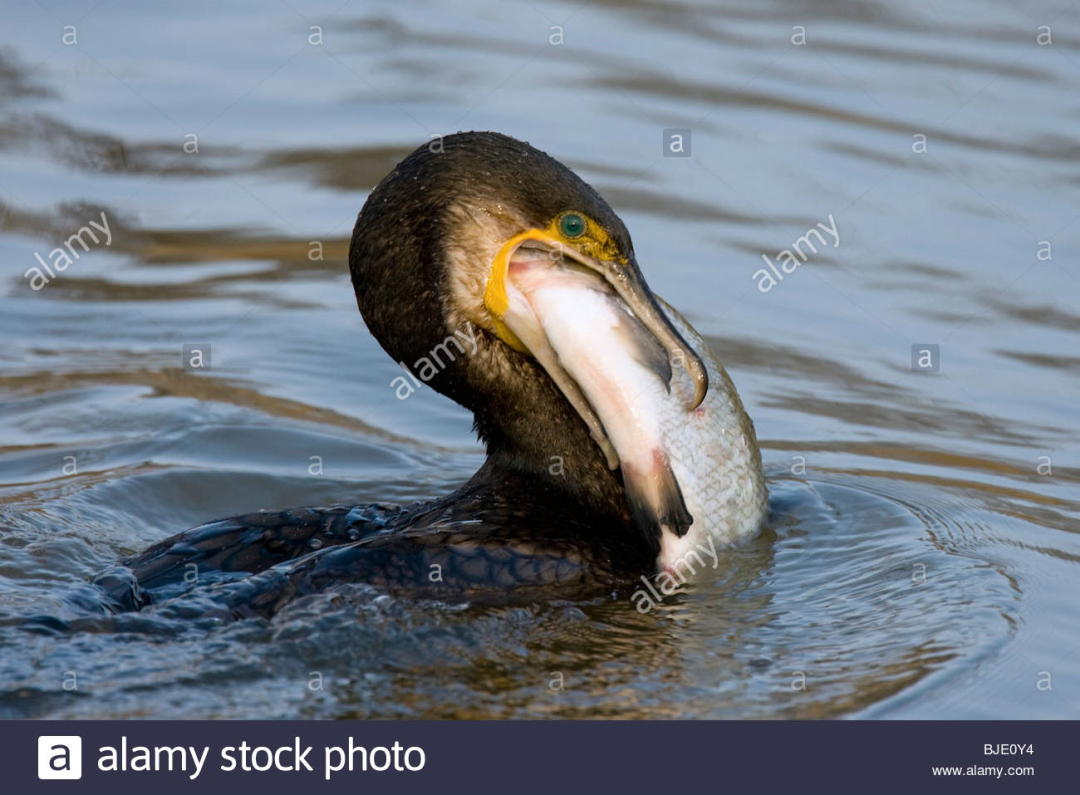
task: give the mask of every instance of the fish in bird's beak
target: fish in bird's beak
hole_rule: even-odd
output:
[[[645,282],[635,258],[631,255],[623,261],[591,257],[545,231],[533,229],[507,240],[497,255],[491,269],[484,297],[485,304],[495,317],[500,335],[516,349],[525,350],[521,340],[508,328],[502,318],[509,306],[507,279],[511,264],[522,249],[547,251],[551,261],[568,261],[578,264],[603,278],[615,291],[638,320],[660,343],[675,362],[680,364],[688,371],[694,382],[694,396],[687,410],[694,410],[704,399],[708,389],[708,373],[702,359],[682,337],[661,310],[653,294]]]
[[[499,336],[512,346],[535,357],[583,419],[613,470],[620,465],[633,517],[643,531],[658,538],[664,528],[681,537],[693,522],[670,464],[658,416],[671,410],[671,401],[682,401],[682,411],[692,411],[704,400],[708,387],[707,369],[698,353],[684,340],[660,308],[632,256],[623,261],[593,257],[549,233],[534,229],[508,240],[494,261],[485,294],[485,304],[494,317]],[[676,373],[685,387],[673,395],[670,384]]]

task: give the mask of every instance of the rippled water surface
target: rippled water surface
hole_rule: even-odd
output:
[[[1080,345],[1080,6],[1064,1],[925,2],[385,2],[231,4],[41,3],[4,8],[0,53],[0,716],[69,717],[1080,717],[1080,505],[1077,416]],[[707,337],[732,374],[756,423],[772,490],[770,524],[760,537],[730,550],[704,581],[642,616],[625,599],[494,607],[406,602],[361,588],[299,600],[275,619],[223,625],[138,614],[107,618],[86,611],[90,578],[118,557],[205,520],[266,507],[433,498],[461,483],[483,460],[466,412],[427,389],[401,402],[389,385],[399,371],[364,331],[343,261],[356,212],[377,180],[418,143],[458,129],[495,129],[527,140],[568,164],[603,193],[628,224],[647,280]],[[36,260],[105,211],[113,235],[37,291],[26,276]],[[770,287],[757,270],[830,214],[841,238]],[[182,345],[210,343],[210,372],[181,369]],[[940,345],[940,372],[913,372],[912,346]],[[688,157],[664,157],[664,129],[690,129]]]

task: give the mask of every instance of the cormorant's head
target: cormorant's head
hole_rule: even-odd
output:
[[[390,355],[424,381],[471,409],[491,455],[501,454],[511,464],[526,469],[546,469],[554,456],[571,463],[570,446],[591,447],[577,462],[592,471],[598,462],[613,468],[618,460],[588,402],[558,365],[558,356],[542,356],[546,342],[539,324],[512,319],[516,294],[511,276],[516,261],[549,257],[553,267],[572,268],[609,288],[668,355],[663,365],[682,367],[694,378],[693,409],[707,393],[707,373],[698,355],[673,328],[640,274],[627,228],[601,196],[561,163],[527,144],[501,134],[473,132],[438,138],[412,152],[375,188],[358,217],[350,251],[350,268],[359,306],[368,327]],[[573,478],[589,482],[580,471]]]

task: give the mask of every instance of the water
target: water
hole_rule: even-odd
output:
[[[552,3],[186,4],[169,9],[134,3],[43,3],[5,10],[0,83],[0,715],[42,717],[1079,717],[1080,693],[1078,382],[1080,199],[1080,12],[1068,2]],[[461,129],[496,129],[527,140],[569,164],[606,196],[627,223],[648,282],[712,341],[755,419],[770,480],[772,518],[762,537],[732,549],[702,583],[641,616],[625,600],[490,607],[405,602],[362,589],[299,601],[271,622],[169,621],[150,613],[103,619],[79,606],[90,578],[115,559],[186,527],[223,515],[306,504],[430,499],[461,483],[482,461],[465,412],[426,389],[400,402],[389,385],[398,370],[364,331],[343,264],[351,226],[368,190],[406,152],[431,136]],[[36,292],[23,274],[103,210],[113,234]],[[840,235],[764,293],[754,272],[831,214]],[[210,373],[180,369],[183,344],[211,344]],[[690,128],[690,156],[663,157],[663,129]],[[940,345],[940,373],[912,372],[912,346]],[[78,44],[63,44],[63,26],[74,24]],[[1039,25],[1050,25],[1051,45],[1038,44]]]

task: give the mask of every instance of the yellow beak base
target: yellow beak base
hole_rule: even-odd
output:
[[[484,304],[492,314],[496,331],[500,338],[514,349],[524,353],[531,353],[528,349],[514,333],[503,323],[502,318],[509,307],[509,299],[506,290],[506,281],[510,259],[519,246],[527,240],[536,240],[560,250],[562,243],[541,230],[534,228],[510,238],[502,247],[494,258],[484,293]]]

